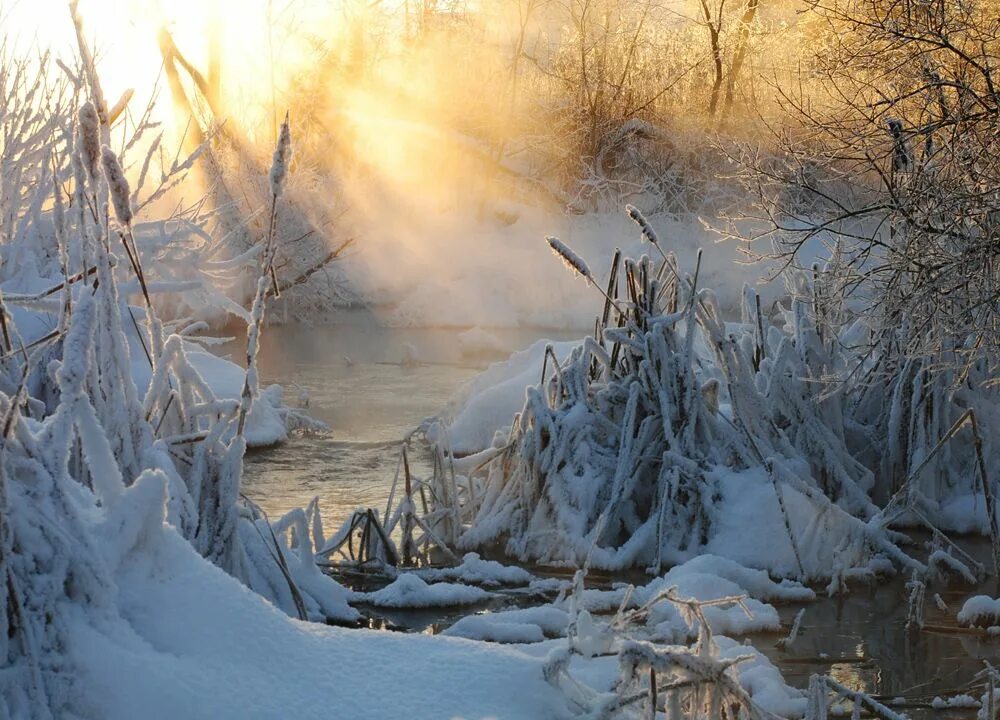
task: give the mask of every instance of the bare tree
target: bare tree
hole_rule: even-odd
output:
[[[760,200],[761,216],[778,242],[777,252],[791,262],[799,260],[807,243],[822,241],[835,248],[845,294],[872,299],[870,314],[877,332],[873,342],[906,355],[938,354],[942,349],[969,362],[985,358],[993,365],[1000,339],[1000,109],[995,70],[1000,64],[1000,19],[992,3],[940,0],[930,3],[907,0],[815,0],[809,8],[819,32],[817,52],[798,89],[777,88],[789,115],[789,128],[777,135],[780,160],[747,147],[742,157],[749,187]]]

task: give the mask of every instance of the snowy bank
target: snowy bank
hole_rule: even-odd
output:
[[[346,718],[394,718],[404,706],[408,718],[433,720],[441,717],[543,719],[565,717],[560,698],[543,680],[540,660],[513,649],[448,638],[335,628],[293,620],[199,557],[166,526],[151,537],[147,552],[130,557],[116,576],[119,591],[116,612],[93,624],[80,618],[72,625],[69,646],[79,673],[80,713],[114,720],[141,717],[152,720],[266,718],[328,718],[331,712]]]

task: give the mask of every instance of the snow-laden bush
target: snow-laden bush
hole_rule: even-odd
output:
[[[673,256],[662,252],[656,235],[637,210],[629,210],[660,258],[615,261],[607,289],[600,287],[585,261],[556,239],[548,241],[558,256],[606,297],[597,332],[560,362],[547,352],[540,384],[531,388],[506,437],[470,462],[454,460],[440,427],[436,432],[441,471],[419,488],[431,500],[421,522],[450,548],[476,549],[499,544],[521,561],[578,565],[588,558],[596,568],[662,567],[708,551],[793,578],[841,580],[899,567],[924,575],[927,565],[902,551],[893,523],[992,531],[994,483],[985,471],[981,436],[973,431],[976,416],[996,411],[992,395],[977,395],[973,412],[970,392],[945,392],[945,381],[919,364],[894,377],[871,372],[884,359],[855,354],[850,347],[865,325],[854,322],[822,272],[790,275],[791,306],[768,318],[755,292],[745,288],[741,323],[725,321],[712,291],[697,288],[697,277],[683,277]],[[938,534],[939,566],[973,574],[984,569]],[[624,274],[626,294],[618,294],[618,274]],[[960,518],[958,506],[975,512]]]

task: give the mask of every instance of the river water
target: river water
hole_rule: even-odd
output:
[[[540,328],[491,329],[485,332],[496,342],[463,342],[464,330],[451,328],[386,328],[365,310],[344,313],[339,324],[309,327],[299,325],[267,327],[258,358],[263,384],[275,382],[285,387],[288,405],[306,405],[310,414],[330,426],[327,432],[294,435],[289,442],[277,448],[250,451],[245,464],[243,491],[274,518],[319,496],[321,512],[328,532],[343,522],[356,507],[384,508],[396,468],[402,438],[426,418],[440,413],[457,390],[487,366],[542,338],[561,340],[583,337],[587,330]],[[241,339],[222,347],[220,351],[242,365],[246,343]]]
[[[540,338],[567,339],[584,335],[586,330],[519,329],[491,330],[505,350],[463,351],[459,329],[386,329],[365,312],[350,313],[339,325],[317,327],[291,326],[267,328],[258,361],[265,381],[283,384],[289,404],[307,404],[311,415],[329,424],[329,431],[295,436],[283,446],[250,452],[246,461],[243,490],[273,518],[318,496],[328,533],[358,507],[383,508],[396,469],[400,439],[423,419],[441,411],[455,392],[489,363]],[[968,685],[985,660],[1000,662],[1000,640],[987,640],[955,628],[954,614],[970,594],[998,594],[994,581],[977,589],[964,586],[929,589],[925,630],[906,632],[907,596],[902,577],[874,587],[859,587],[843,598],[822,597],[811,604],[778,608],[786,629],[800,608],[807,608],[798,639],[785,650],[774,646],[781,635],[752,637],[755,646],[770,656],[790,683],[804,688],[811,673],[829,673],[845,685],[889,699],[902,696],[907,702],[899,709],[913,717],[974,717],[973,710],[932,711],[927,705],[934,696],[968,691],[978,698],[983,689]],[[403,613],[389,622],[406,630],[436,632],[455,620],[454,611]],[[962,543],[989,566],[989,545],[975,539]],[[244,348],[240,341],[222,349],[239,362]],[[930,598],[937,591],[950,609],[941,613]]]

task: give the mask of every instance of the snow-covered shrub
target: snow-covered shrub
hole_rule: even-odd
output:
[[[927,467],[946,468],[949,456],[938,453],[951,439],[947,431],[962,407],[946,402],[878,403],[895,389],[927,390],[911,380],[882,383],[859,380],[875,361],[851,351],[850,339],[861,331],[823,273],[789,275],[792,303],[776,317],[765,315],[755,291],[745,288],[741,323],[725,321],[712,291],[697,288],[697,277],[683,276],[673,256],[663,253],[655,233],[637,209],[628,210],[659,259],[616,260],[607,288],[600,287],[586,262],[555,238],[548,243],[565,264],[605,295],[597,332],[561,362],[546,352],[541,384],[527,389],[527,397],[506,438],[473,458],[455,460],[441,426],[433,434],[442,470],[420,486],[430,505],[422,519],[448,548],[475,549],[499,544],[521,561],[577,565],[588,559],[596,568],[660,568],[708,551],[788,577],[844,580],[898,567],[924,574],[926,565],[903,552],[890,525],[905,522],[952,529],[957,524],[955,502],[992,506],[992,485],[969,446],[955,448],[964,461],[936,477]],[[973,576],[984,568],[939,536],[935,566]],[[893,450],[896,425],[919,423],[922,433],[910,452]],[[878,461],[905,458],[904,477],[888,474]],[[920,409],[911,419],[900,419],[903,406]],[[619,293],[619,275],[624,276],[626,291]]]

